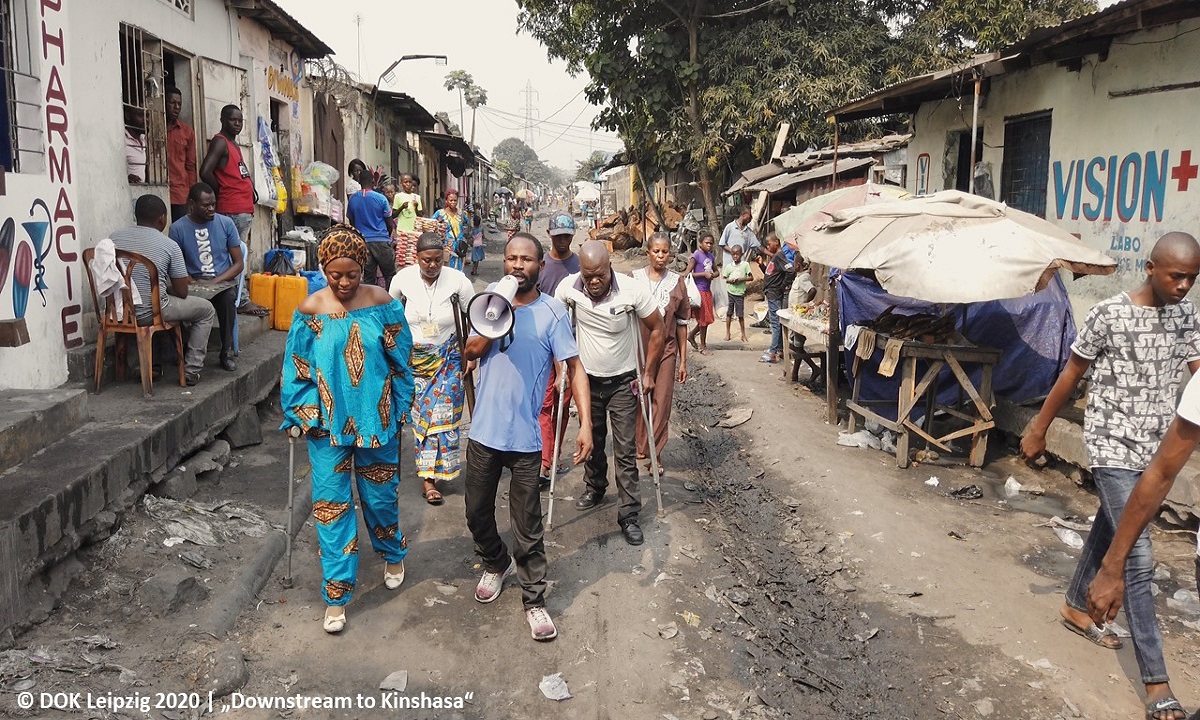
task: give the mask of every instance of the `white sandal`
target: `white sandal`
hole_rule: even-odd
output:
[[[389,573],[387,570],[387,565],[385,562],[384,582],[386,589],[394,590],[400,587],[405,577],[405,571],[403,561],[400,562],[400,572],[395,574]]]
[[[346,615],[344,609],[341,614],[336,616],[325,615],[323,623],[323,627],[324,631],[330,634],[336,634],[341,632],[344,628],[346,624]]]

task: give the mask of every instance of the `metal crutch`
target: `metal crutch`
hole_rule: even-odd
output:
[[[554,498],[554,491],[559,463],[559,454],[561,446],[562,413],[569,409],[570,398],[564,398],[567,365],[564,361],[559,368],[558,389],[558,396],[555,402],[555,408],[552,417],[554,424],[553,454],[549,490],[548,509],[545,527],[547,531],[552,530],[552,522]],[[571,316],[571,325],[573,337],[575,334],[576,308],[574,302],[568,301],[568,305]]]
[[[300,428],[293,426],[286,431],[289,442],[288,474],[287,478],[288,490],[286,530],[286,567],[284,576],[281,580],[281,585],[285,588],[293,588],[293,582],[291,569],[292,565],[294,498],[295,444],[297,439],[301,434]]]
[[[565,362],[557,367],[559,374],[557,385],[557,395],[554,402],[555,406],[552,418],[554,426],[553,454],[550,475],[548,509],[546,523],[546,531],[552,530],[552,523],[554,500],[554,492],[559,462],[559,453],[561,449],[561,435],[563,415],[563,411],[569,408],[569,398],[564,398],[567,365]]]
[[[637,391],[640,410],[646,428],[649,447],[652,473],[655,487],[657,506],[657,517],[661,519],[665,517],[665,511],[663,506],[661,486],[661,472],[658,464],[656,443],[654,433],[652,398],[647,398],[643,390],[642,377],[646,371],[644,350],[641,333],[634,308],[630,307],[625,311],[629,313],[630,321],[630,326],[634,336],[637,349],[638,360]]]

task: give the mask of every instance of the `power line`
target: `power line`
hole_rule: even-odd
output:
[[[539,155],[555,143],[561,139],[566,132],[566,128],[555,139],[537,151]],[[585,105],[571,122],[573,124],[583,113],[587,108]]]
[[[607,140],[612,140],[612,138],[606,134],[586,129],[582,126],[565,126],[563,132],[565,137],[577,139],[581,141],[596,140],[602,141]],[[493,117],[490,122],[496,127],[509,130],[523,130],[521,125],[506,123]]]
[[[535,94],[540,97],[537,91],[533,88],[531,80],[527,80],[527,87],[521,92],[525,94],[525,144],[532,147],[534,141],[533,124],[533,119],[534,107],[533,103]]]

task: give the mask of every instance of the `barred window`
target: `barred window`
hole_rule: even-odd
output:
[[[122,23],[120,27],[120,39],[123,118],[127,175],[130,184],[167,185],[165,101],[163,46],[158,38],[138,27]]]
[[[45,166],[45,155],[42,118],[41,90],[38,75],[38,56],[31,32],[37,23],[31,25],[27,4],[18,0],[0,0],[0,102],[0,125],[5,129],[0,135],[0,164],[9,172],[41,173]]]

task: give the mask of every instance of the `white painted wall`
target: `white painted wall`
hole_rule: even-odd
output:
[[[1118,37],[1105,61],[1089,55],[1079,73],[1049,64],[991,79],[992,85],[978,116],[984,132],[983,162],[991,162],[997,194],[1001,189],[1005,118],[1045,110],[1052,110],[1047,218],[1118,260],[1120,267],[1116,275],[1067,282],[1077,315],[1098,300],[1140,283],[1144,276],[1143,264],[1156,238],[1169,231],[1182,230],[1200,236],[1200,176],[1185,182],[1179,178],[1200,163],[1200,136],[1196,131],[1200,89],[1190,88],[1111,98],[1108,93],[1198,81],[1195,71],[1200,61],[1200,19]],[[955,147],[947,142],[948,134],[970,128],[971,98],[968,84],[962,98],[925,103],[914,116],[915,136],[908,150],[908,189],[917,193],[923,153],[929,155],[929,193],[954,186]],[[1124,214],[1115,198],[1110,208],[1106,200],[1120,193],[1122,172],[1125,178]],[[1147,186],[1147,160],[1153,160],[1154,174],[1166,177]],[[1086,211],[1098,206],[1099,213],[1090,220]],[[1100,203],[1090,183],[1095,183],[1103,197]],[[1116,166],[1109,191],[1109,167]],[[1081,162],[1083,181],[1077,185]]]

